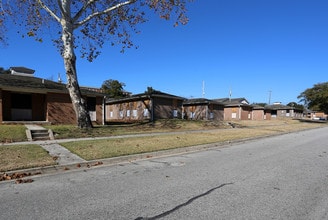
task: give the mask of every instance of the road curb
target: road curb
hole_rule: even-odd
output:
[[[111,166],[118,165],[126,163],[132,163],[138,161],[163,157],[195,152],[204,150],[208,150],[216,148],[224,148],[229,146],[234,143],[243,142],[247,140],[239,140],[237,141],[230,141],[215,143],[199,145],[192,146],[159,151],[131,155],[109,158],[88,161],[84,162],[68,164],[64,165],[57,165],[25,169],[3,172],[1,174],[13,175],[14,174],[27,174],[27,176],[21,179],[27,178],[31,178],[34,176],[44,175],[48,175],[66,172],[73,171],[84,170],[91,169],[97,167]],[[16,179],[11,179],[13,180],[0,181],[0,184],[6,182],[14,182]]]
[[[126,163],[131,163],[135,161],[138,161],[176,155],[196,152],[204,150],[208,150],[220,148],[225,148],[230,146],[234,144],[243,143],[247,141],[250,141],[269,137],[273,137],[287,134],[296,132],[286,132],[278,134],[271,135],[267,135],[258,137],[247,138],[235,140],[220,142],[207,144],[184,147],[159,151],[150,152],[137,154],[103,159],[91,160],[90,161],[74,163],[62,165],[56,165],[41,167],[32,168],[17,170],[1,172],[0,174],[8,174],[8,175],[24,173],[31,174],[27,176],[29,177],[39,175],[54,174],[64,172],[82,170],[91,169],[97,167],[118,165]],[[16,181],[14,180],[10,180],[0,181],[0,184],[5,182]],[[304,130],[300,130],[299,132]]]

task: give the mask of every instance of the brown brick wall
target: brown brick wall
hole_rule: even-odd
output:
[[[251,119],[256,120],[263,120],[264,118],[264,110],[262,109],[255,109],[257,110],[253,110],[253,118]]]
[[[222,105],[216,105],[210,104],[207,108],[207,105],[203,105],[199,104],[197,105],[190,105],[184,106],[184,117],[185,119],[202,120],[223,120],[224,118],[224,110]],[[193,113],[193,118],[191,118],[191,117]]]
[[[232,107],[234,108],[229,107],[225,107],[224,110],[224,120],[239,120],[239,108],[237,107]],[[232,114],[235,113],[236,117],[237,118],[232,118]]]
[[[154,107],[154,119],[170,119],[174,118],[173,111],[176,110],[178,111],[178,115],[177,118],[181,118],[182,116],[182,101],[174,99],[165,98],[155,97],[154,99],[153,97]]]
[[[252,118],[252,108],[248,106],[244,106],[240,107],[225,107],[224,112],[224,120],[251,120]],[[234,113],[235,117],[235,118],[232,117]]]
[[[186,106],[184,107],[185,113],[185,119],[200,120],[206,119],[206,111],[207,107],[203,105],[189,105],[191,106]]]
[[[267,120],[271,120],[271,112],[265,111],[265,119]]]
[[[211,108],[210,113],[211,111],[214,115],[214,118],[212,119],[216,120],[220,120],[220,121],[224,120],[224,107],[221,105],[213,105],[213,106],[214,107],[210,106],[210,110]]]
[[[147,100],[133,101],[124,103],[110,104],[106,104],[106,122],[115,121],[122,121],[126,122],[133,121],[141,121],[151,119],[151,111],[150,107],[152,102],[148,99]],[[154,102],[154,119],[169,119],[173,118],[173,111],[176,110],[178,111],[178,118],[182,118],[182,101],[172,99],[160,98],[155,98],[151,100]],[[148,116],[145,116],[144,113],[145,109],[148,109]],[[127,114],[129,110],[130,114]],[[133,114],[136,113],[136,116]]]
[[[106,107],[106,122],[115,121],[129,122],[134,121],[141,121],[146,119],[150,119],[151,115],[150,110],[149,113],[149,117],[145,117],[144,114],[144,110],[148,108],[145,105],[145,103],[149,105],[149,100],[144,100],[146,101],[133,101],[124,103],[112,104],[107,104]],[[136,112],[136,116],[135,117],[134,112]]]
[[[251,114],[252,114],[252,110],[251,107],[243,106],[241,112],[241,120],[250,120],[252,119]]]
[[[68,94],[47,93],[47,121],[48,121],[55,124],[75,124],[76,122],[76,117],[70,98]]]
[[[32,121],[48,121],[55,124],[76,124],[76,119],[75,112],[72,105],[69,95],[67,94],[50,93],[46,94],[31,93],[32,101]],[[12,92],[8,91],[4,91],[0,89],[0,122],[5,121],[11,121],[12,119],[11,111],[12,101]],[[96,97],[96,124],[102,124],[103,116],[102,97]]]
[[[48,121],[55,124],[76,124],[76,116],[69,94],[48,93],[47,96],[47,121]],[[96,100],[96,120],[94,123],[98,124],[102,124],[102,116],[103,112],[102,103],[102,97],[97,97]]]

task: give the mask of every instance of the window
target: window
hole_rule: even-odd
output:
[[[176,118],[178,117],[178,110],[173,110],[173,117]]]
[[[32,109],[32,96],[29,94],[17,94],[13,93],[12,95],[11,93],[11,101],[12,99],[11,107],[15,109]]]
[[[94,111],[90,111],[89,113],[91,121],[96,121],[96,112]]]
[[[232,119],[236,119],[237,118],[237,114],[236,113],[232,113]]]
[[[149,116],[149,112],[148,109],[144,109],[143,115],[144,117],[148,117]]]
[[[127,110],[126,115],[127,113],[127,117],[130,117],[130,110]]]
[[[32,120],[32,95],[28,94],[17,94],[13,93],[12,95],[11,93],[11,120]]]
[[[122,110],[118,112],[120,113],[119,114],[120,118],[123,118],[124,116],[124,114]]]
[[[136,118],[137,116],[137,110],[133,110],[133,117]]]
[[[210,119],[213,119],[214,117],[214,113],[212,112],[210,112]]]

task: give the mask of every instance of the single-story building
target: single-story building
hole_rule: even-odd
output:
[[[247,100],[248,99],[242,98],[218,98],[220,99],[215,99],[213,100],[223,104],[224,106],[224,120],[252,120],[252,107]]]
[[[271,111],[267,109],[263,106],[257,105],[252,105],[252,120],[270,120],[271,118]]]
[[[224,108],[223,104],[216,101],[203,98],[196,98],[194,99],[188,99],[183,102],[183,117],[184,119],[197,120],[219,120],[223,121],[224,117]]]
[[[34,70],[23,67],[11,67],[11,74],[0,74],[0,123],[36,122],[41,123],[64,124],[76,124],[76,115],[72,105],[68,91],[65,84],[55,82],[33,76]],[[81,88],[81,92],[87,103],[87,107],[90,113],[91,119],[95,124],[103,124],[103,99],[104,95],[98,92],[93,91],[87,88]]]
[[[328,120],[328,115],[323,112],[320,112],[308,109],[305,109],[303,112],[303,117],[314,120]]]
[[[316,119],[327,120],[327,114],[326,114],[323,112],[315,112],[314,115],[313,119]]]
[[[303,110],[299,110],[294,107],[289,106],[281,104],[280,102],[276,102],[271,105],[267,105],[265,106],[265,110],[270,114],[272,119],[279,118],[302,118],[303,116]]]
[[[158,91],[154,90],[154,91],[138,94],[123,98],[115,99],[110,99],[106,100],[105,105],[105,121],[109,123],[112,122],[134,122],[147,120],[151,121],[155,121],[157,119],[165,119],[182,118],[182,103],[185,98]]]

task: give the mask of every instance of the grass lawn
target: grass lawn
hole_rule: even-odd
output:
[[[0,143],[6,143],[22,141],[27,141],[26,132],[25,133],[26,127],[23,125],[0,125]]]
[[[172,119],[168,120],[159,120],[154,123],[147,123],[125,124],[113,124],[102,126],[96,126],[92,129],[86,130],[80,129],[75,125],[44,125],[42,126],[53,131],[56,139],[76,138],[91,137],[111,136],[129,134],[147,133],[158,132],[172,131],[185,130],[197,130],[207,128],[213,128],[224,127],[224,123],[218,123],[195,121],[177,120]],[[27,141],[26,132],[26,127],[23,125],[10,125],[2,124],[0,127],[0,143],[9,143],[14,142]]]
[[[201,132],[193,133],[170,134],[164,135],[156,135],[145,137],[115,138],[111,139],[101,140],[83,141],[62,143],[61,145],[65,147],[74,153],[87,160],[91,160],[114,157],[133,154],[157,151],[189,146],[212,143],[231,141],[241,139],[250,138],[283,133],[313,128],[327,125],[326,124],[304,123],[294,120],[278,120],[276,121],[265,122],[245,121],[235,125],[240,128],[232,129],[219,129],[205,130]]]
[[[22,169],[34,167],[39,167],[53,165],[57,164],[53,159],[44,149],[37,145],[31,145],[12,145],[8,146],[0,145],[0,172],[12,170]]]
[[[92,129],[86,130],[82,130],[77,127],[73,125],[55,125],[43,126],[48,129],[52,129],[54,133],[56,139],[76,138],[87,137],[106,137],[119,135],[132,134],[144,133],[165,132],[176,131],[195,130],[217,128],[222,128],[227,127],[226,123],[222,122],[217,122],[193,121],[169,119],[170,120],[158,120],[154,123],[146,122],[147,123],[124,124],[112,124],[104,126],[96,126]]]
[[[278,134],[319,127],[323,126],[327,126],[327,123],[306,123],[295,120],[246,121],[232,122],[234,129],[226,122],[222,122],[218,123],[176,120],[161,120],[153,124],[148,123],[142,124],[101,126],[86,131],[78,129],[75,125],[56,125],[46,126],[54,131],[56,135],[56,139],[107,136],[113,138],[107,139],[88,141],[83,141],[60,143],[65,147],[74,153],[87,160],[93,160],[142,153],[203,144],[224,142],[247,138]],[[29,144],[31,145],[0,145],[0,172],[35,167],[52,165],[56,164],[52,157],[43,149],[37,145]],[[21,140],[26,140],[25,133],[25,126],[21,125],[0,125],[0,137],[2,142],[9,142]],[[140,133],[147,133],[151,135],[146,137],[129,137],[119,138],[114,136],[128,134],[137,134]],[[168,134],[158,134],[158,132],[176,132],[179,131],[188,131],[184,133]]]

